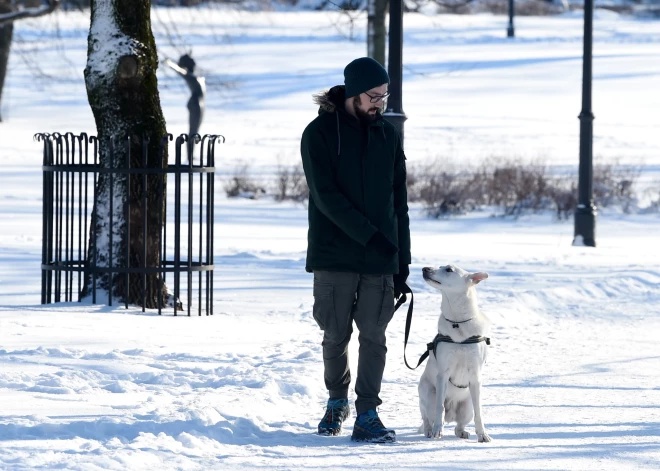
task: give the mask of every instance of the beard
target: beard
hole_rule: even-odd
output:
[[[360,108],[361,101],[361,97],[357,96],[353,103],[355,113],[359,120],[362,125],[368,125],[375,122],[376,120],[380,118],[380,112],[381,108],[376,106],[370,107],[366,112]],[[368,113],[373,110],[377,112],[373,114]]]

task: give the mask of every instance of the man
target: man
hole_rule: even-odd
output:
[[[345,86],[336,86],[314,98],[320,106],[319,116],[308,125],[302,136],[301,151],[305,174],[310,191],[308,244],[306,271],[314,273],[314,318],[323,332],[324,379],[329,395],[326,412],[318,427],[319,434],[336,435],[340,433],[342,423],[350,414],[347,396],[351,379],[347,352],[354,320],[359,331],[359,352],[355,404],[357,416],[352,436],[353,441],[388,442],[395,440],[395,432],[383,426],[375,409],[382,403],[379,397],[386,356],[386,328],[393,315],[394,298],[409,290],[405,283],[409,273],[410,255],[410,240],[407,198],[405,158],[400,137],[394,126],[381,118],[390,77],[376,60],[364,57],[352,61],[344,70]]]

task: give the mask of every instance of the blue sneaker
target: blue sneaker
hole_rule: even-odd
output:
[[[341,431],[341,424],[350,416],[350,407],[346,398],[340,399],[329,399],[327,405],[325,414],[318,426],[318,433],[321,435],[338,435]]]
[[[354,427],[351,439],[357,442],[384,443],[396,442],[396,432],[391,429],[387,429],[380,420],[376,411],[374,410],[370,410],[365,413],[360,414],[357,418]]]

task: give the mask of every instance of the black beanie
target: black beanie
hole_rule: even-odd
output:
[[[381,64],[372,58],[366,57],[362,57],[352,61],[345,67],[344,72],[346,98],[354,97],[384,84],[389,84],[389,77],[387,72]]]

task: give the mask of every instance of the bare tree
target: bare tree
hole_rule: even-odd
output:
[[[165,122],[160,104],[156,74],[158,58],[150,20],[151,0],[93,0],[91,6],[91,22],[88,40],[88,56],[85,77],[88,99],[96,121],[101,165],[107,168],[118,167],[129,158],[126,142],[130,138],[130,168],[158,168],[166,163],[166,155],[161,156],[159,150],[161,139],[166,133]],[[107,174],[102,173],[99,178],[94,209],[96,223],[90,232],[88,263],[92,261],[99,267],[108,267],[110,243],[112,239],[113,266],[141,267],[143,236],[143,215],[146,222],[147,267],[158,267],[161,230],[159,223],[160,202],[158,175],[130,179],[130,185],[123,179],[115,177],[111,182]],[[158,275],[148,275],[146,303],[144,307],[153,308],[158,307],[158,291],[161,286],[164,299],[169,295]],[[108,278],[100,281],[100,287],[107,289],[112,284],[113,295],[125,302],[125,276],[115,275],[112,280]],[[140,282],[128,287],[128,303],[142,305]],[[126,220],[123,203],[130,200],[131,212]],[[142,206],[142,189],[145,182],[147,190],[146,206]],[[108,144],[112,139],[118,143],[112,152]],[[114,216],[112,228],[109,221],[110,207]],[[143,138],[148,138],[147,148],[143,149]],[[143,164],[143,152],[147,152],[148,160]],[[130,223],[130,234],[126,234],[126,223]],[[83,295],[89,294],[89,281]]]
[[[13,37],[13,26],[15,21],[27,18],[33,18],[49,14],[60,6],[62,0],[44,0],[44,2],[40,7],[27,8],[20,10],[16,10],[13,6],[11,0],[0,0],[0,105],[7,69],[9,54]],[[0,113],[0,123],[2,120],[1,111]]]

